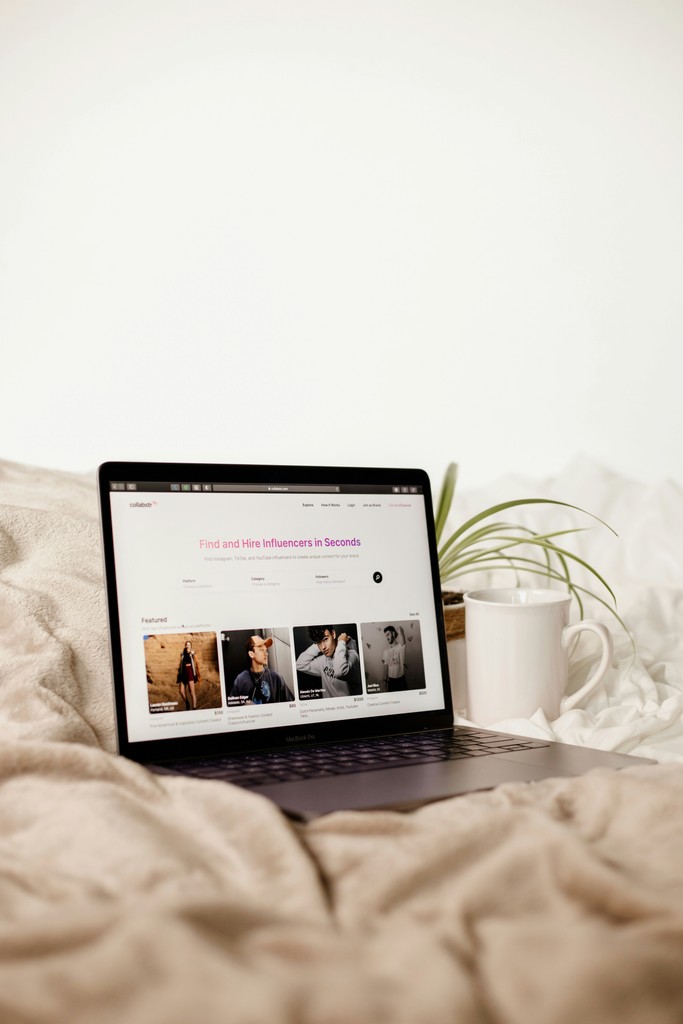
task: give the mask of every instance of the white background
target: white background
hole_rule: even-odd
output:
[[[1,458],[84,471],[110,458],[418,464],[439,478],[449,458],[461,462],[461,480],[478,483],[502,472],[553,473],[580,451],[640,480],[683,479],[681,452],[683,173],[683,5],[677,0],[385,0],[87,0],[0,0],[0,261],[3,400],[0,409]]]

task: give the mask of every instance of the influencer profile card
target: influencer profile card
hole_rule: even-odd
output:
[[[254,627],[222,630],[220,634],[221,657],[225,682],[227,705],[230,710],[248,706],[252,708],[291,704],[295,701],[291,649],[291,639],[288,627]]]
[[[400,692],[408,690],[425,690],[426,682],[420,623],[417,619],[404,620],[387,620],[361,623],[362,650],[368,695]]]
[[[363,691],[358,640],[358,626],[354,623],[335,623],[329,622],[297,626],[293,629],[298,696],[301,701],[362,695]]]
[[[146,634],[143,641],[147,682],[149,712],[153,714],[166,713],[182,713],[222,708],[222,701],[216,632],[183,632],[167,634]]]

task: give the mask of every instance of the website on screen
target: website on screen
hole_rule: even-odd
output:
[[[127,721],[130,742],[194,735],[225,733],[439,709],[444,705],[423,496],[419,493],[354,493],[352,489],[252,488],[186,487],[124,490],[112,484],[111,505]]]

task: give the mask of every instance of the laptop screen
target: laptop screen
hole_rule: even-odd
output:
[[[100,492],[120,738],[126,747],[205,737],[221,738],[220,750],[248,748],[247,736],[307,740],[362,721],[367,731],[382,731],[381,720],[448,711],[428,478],[420,471],[233,467],[111,463],[100,469]]]

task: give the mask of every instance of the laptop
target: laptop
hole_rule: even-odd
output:
[[[99,494],[119,753],[156,771],[230,781],[269,798],[291,817],[306,820],[340,809],[409,809],[429,802],[510,782],[579,774],[598,766],[619,768],[645,761],[637,758],[454,725],[429,477],[418,469],[105,462],[99,469]]]

